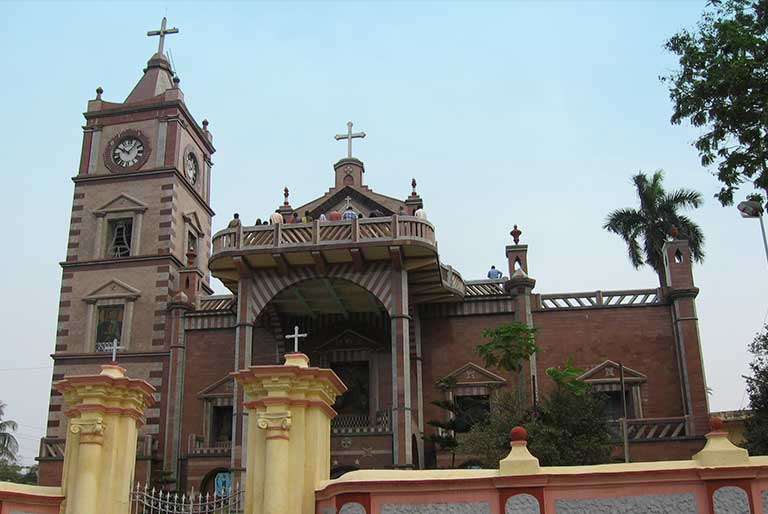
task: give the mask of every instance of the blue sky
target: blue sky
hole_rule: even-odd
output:
[[[469,279],[483,277],[490,264],[502,266],[512,224],[518,224],[529,247],[529,267],[539,293],[656,287],[658,281],[650,270],[635,271],[628,262],[622,241],[600,228],[608,210],[636,205],[629,177],[639,170],[665,169],[667,188],[688,187],[702,191],[706,205],[692,214],[706,235],[707,262],[695,268],[702,345],[713,410],[746,407],[743,380],[749,358],[745,347],[766,319],[768,274],[756,220],[742,220],[734,208],[722,208],[713,198],[719,184],[700,164],[691,144],[697,129],[670,125],[671,104],[658,76],[673,70],[676,61],[661,48],[664,40],[680,28],[696,24],[705,2],[347,2],[331,3],[180,3],[176,2],[0,3],[0,113],[1,166],[6,194],[0,208],[7,239],[0,260],[6,294],[0,302],[3,357],[0,363],[0,399],[8,404],[6,415],[19,421],[23,460],[30,463],[45,425],[60,276],[59,260],[64,259],[73,177],[79,159],[85,103],[101,85],[106,100],[123,101],[158,43],[144,34],[158,27],[163,14],[182,32],[167,39],[188,105],[198,120],[209,119],[216,147],[212,200],[216,229],[223,227],[236,210],[247,223],[272,211],[282,200],[282,187],[289,186],[294,206],[311,200],[333,184],[332,162],[345,155],[346,145],[332,140],[349,119],[369,136],[355,143],[354,154],[366,162],[366,183],[380,193],[405,198],[414,176],[438,236],[442,258]]]

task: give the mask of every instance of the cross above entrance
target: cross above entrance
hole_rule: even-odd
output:
[[[166,29],[166,17],[163,17],[160,30],[153,30],[147,32],[147,36],[159,36],[159,42],[158,49],[157,53],[163,54],[164,46],[164,39],[167,34],[174,34],[179,33],[179,29],[174,27],[175,28]]]
[[[117,351],[118,349],[122,349],[125,347],[120,346],[118,341],[116,337],[111,343],[110,349],[112,354],[112,362],[116,362],[116,357]]]
[[[350,120],[347,124],[348,129],[347,134],[335,135],[335,140],[339,141],[340,140],[346,139],[348,143],[348,158],[352,158],[352,138],[363,138],[367,136],[364,132],[354,133],[352,131],[353,124]]]
[[[299,333],[299,328],[296,324],[294,327],[294,333],[292,334],[285,335],[285,339],[294,339],[294,354],[299,352],[298,346],[300,338],[304,338],[309,335],[305,333]]]

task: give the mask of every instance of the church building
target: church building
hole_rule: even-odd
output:
[[[470,279],[441,258],[436,240],[451,236],[451,229],[429,222],[416,183],[390,197],[371,188],[382,171],[353,157],[353,124],[340,136],[348,152],[328,169],[329,190],[297,206],[285,188],[282,205],[262,207],[274,220],[251,226],[233,218],[228,228],[212,234],[213,136],[206,120],[198,121],[187,107],[180,83],[163,51],[166,36],[175,32],[163,20],[158,51],[149,60],[140,80],[122,103],[103,99],[101,87],[87,105],[79,169],[76,173],[66,256],[63,262],[52,380],[95,372],[115,357],[133,378],[148,380],[156,389],[155,400],[139,435],[136,480],[178,490],[213,491],[216,476],[242,471],[246,440],[242,392],[230,373],[250,365],[283,363],[285,354],[300,348],[315,366],[332,368],[350,389],[336,402],[331,441],[332,475],[364,468],[422,468],[445,464],[445,456],[423,437],[435,430],[426,422],[448,416],[431,402],[440,399],[486,401],[494,389],[517,387],[511,375],[484,367],[475,350],[483,330],[516,321],[536,328],[539,351],[525,368],[525,396],[530,404],[553,387],[545,368],[564,365],[569,355],[585,372],[582,378],[607,395],[608,417],[618,421],[626,405],[629,454],[633,461],[688,458],[702,447],[708,426],[707,396],[697,322],[691,256],[687,241],[671,238],[664,247],[668,288],[543,294],[547,277],[537,277],[517,225],[505,250],[508,263],[496,279]],[[47,427],[39,452],[41,485],[59,484],[67,425],[63,397],[52,387]],[[213,295],[212,278],[219,279],[230,292]]]

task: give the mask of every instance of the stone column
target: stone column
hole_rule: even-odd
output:
[[[131,379],[125,376],[125,369],[115,364],[102,365],[100,375],[75,376],[67,377],[53,385],[62,394],[68,406],[66,414],[69,419],[62,478],[62,491],[66,498],[62,514],[77,514],[103,512],[126,514],[130,513],[130,494],[135,467],[138,428],[144,421],[144,411],[153,404],[154,387],[142,380]]]
[[[514,320],[519,323],[523,323],[532,328],[534,326],[532,313],[531,298],[531,294],[536,282],[535,280],[527,276],[528,275],[520,268],[513,272],[510,278],[505,285],[506,291],[514,297],[515,305]],[[524,373],[520,377],[522,383],[518,384],[524,394],[530,388],[531,394],[531,402],[535,402],[538,397],[538,391],[539,387],[538,380],[536,358],[535,352],[530,358],[528,366],[523,362]],[[526,378],[526,377],[530,377],[530,387]]]
[[[330,473],[330,421],[336,414],[332,407],[336,397],[346,391],[346,387],[332,370],[310,367],[307,355],[299,353],[286,354],[285,365],[253,366],[233,374],[244,391],[248,422],[245,488],[245,514],[314,514],[314,489],[321,480],[328,480]]]
[[[393,463],[396,468],[412,468],[413,462],[411,439],[412,425],[411,414],[410,333],[409,327],[410,321],[408,302],[408,290],[407,271],[396,265],[391,272],[391,288],[392,308],[391,315],[392,401]],[[392,262],[401,262],[398,258]]]

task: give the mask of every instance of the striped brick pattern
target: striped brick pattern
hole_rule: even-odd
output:
[[[254,274],[253,286],[249,288],[251,297],[251,313],[254,320],[273,297],[286,288],[301,281],[318,278],[335,278],[348,280],[366,289],[379,299],[388,311],[391,312],[392,306],[390,291],[390,282],[389,265],[385,263],[372,263],[362,272],[356,272],[351,264],[329,266],[326,275],[319,275],[313,267],[299,268],[292,268],[289,274],[282,276],[273,271],[259,271]]]
[[[79,238],[84,210],[84,205],[85,193],[82,188],[75,187],[70,223],[69,235],[68,240],[66,256],[66,262],[77,262],[79,257]]]
[[[68,351],[68,346],[67,341],[69,336],[70,320],[70,312],[72,300],[72,281],[74,277],[74,273],[64,271],[62,275],[60,294],[59,310],[57,324],[55,351],[56,353]]]
[[[178,206],[177,198],[178,194],[173,183],[161,185],[161,190],[160,219],[157,246],[156,244],[158,254],[170,254],[175,243],[176,235],[176,222]]]
[[[506,298],[495,300],[467,301],[460,303],[451,303],[429,304],[422,305],[420,312],[423,319],[456,316],[484,315],[491,314],[514,313],[514,301]]]
[[[184,326],[185,330],[197,330],[220,329],[233,328],[236,324],[236,316],[233,314],[224,314],[218,313],[216,314],[195,314],[187,315],[184,319]]]
[[[169,296],[169,289],[171,285],[175,280],[176,275],[175,270],[171,270],[170,265],[156,266],[155,301],[155,308],[152,329],[152,338],[151,342],[152,346],[163,346],[165,343],[165,337],[167,313],[167,304]]]

